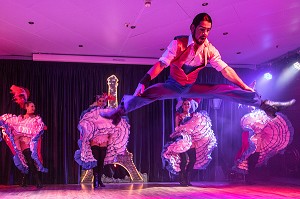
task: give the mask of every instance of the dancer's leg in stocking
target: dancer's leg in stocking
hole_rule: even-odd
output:
[[[92,149],[92,153],[94,157],[97,161],[97,166],[93,168],[93,173],[94,179],[93,183],[94,187],[95,188],[99,187],[99,183],[98,178],[99,180],[98,176],[99,172],[100,165],[99,167],[100,151],[100,147],[98,146],[92,146],[91,149]]]
[[[260,153],[258,152],[256,152],[252,154],[248,157],[247,161],[248,159],[248,175],[246,175],[246,183],[250,184],[254,184],[254,177],[255,167],[258,161]]]
[[[191,178],[191,174],[193,170],[196,160],[196,149],[194,148],[192,148],[188,150],[187,153],[187,154],[189,158],[189,162],[186,168],[186,178],[187,184],[188,186],[192,186],[191,182],[190,184]]]
[[[104,160],[106,155],[107,149],[107,147],[100,147],[100,155],[98,160],[97,163],[99,166],[98,178],[99,184],[101,187],[105,187],[105,186],[102,181],[101,178],[104,172]]]
[[[29,148],[26,149],[22,151],[24,152],[22,152],[25,158],[29,168],[29,174],[33,176],[36,182],[36,184],[37,188],[41,188],[42,186],[41,180],[40,180],[37,169],[34,163],[34,161],[31,156],[31,152]]]
[[[180,158],[180,169],[181,171],[179,173],[179,181],[180,185],[185,186],[187,186],[186,177],[186,168],[187,160],[187,156],[186,152],[182,153],[179,154]]]

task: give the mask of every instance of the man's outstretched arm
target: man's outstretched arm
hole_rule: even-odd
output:
[[[244,90],[255,92],[254,89],[250,88],[249,86],[245,84],[237,74],[234,69],[233,69],[229,66],[226,67],[222,70],[221,71],[222,75],[227,79],[238,86]]]
[[[145,88],[150,81],[151,80],[158,76],[157,75],[161,73],[161,72],[166,66],[165,64],[159,61],[153,65],[142,79],[138,85],[136,89],[134,94],[135,96],[139,96],[144,92]]]

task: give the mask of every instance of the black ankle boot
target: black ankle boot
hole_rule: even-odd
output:
[[[100,172],[98,175],[98,180],[100,188],[101,187],[105,187],[105,186],[102,181],[102,175]]]
[[[254,178],[253,180],[253,175],[251,174],[246,174],[245,177],[245,183],[248,185],[254,185],[255,183]]]
[[[112,125],[113,123],[116,127],[118,125],[121,120],[121,115],[122,114],[119,113],[115,114],[112,120]]]
[[[108,119],[112,119],[112,125],[113,123],[116,127],[117,126],[121,120],[122,116],[126,115],[125,110],[123,105],[118,105],[120,106],[116,109],[110,112],[101,112],[100,115],[105,118]]]
[[[181,186],[188,186],[186,179],[186,173],[181,171],[179,173],[179,182]]]
[[[186,175],[186,182],[188,186],[192,186],[191,181],[191,172],[187,172]]]
[[[43,186],[39,177],[38,173],[36,173],[35,175],[34,173],[34,177],[36,182],[36,187],[38,188],[42,188]]]
[[[105,187],[105,186],[100,178],[99,183],[100,187]]]
[[[296,101],[297,100],[293,99],[292,100],[285,102],[276,102],[268,100],[265,100],[261,105],[261,109],[267,112],[277,112],[285,109],[293,105]]]
[[[22,176],[20,186],[23,187],[27,187],[27,175],[26,174],[22,174],[24,175]]]
[[[38,171],[35,165],[34,161],[31,156],[32,153],[29,148],[26,149],[22,151],[22,152],[24,156],[26,161],[29,168],[29,174],[33,176],[36,182],[36,187],[38,188],[42,188],[42,184],[40,179],[39,178]]]
[[[98,188],[99,187],[98,174],[94,174],[94,181],[93,182],[94,188]]]
[[[105,186],[102,181],[102,175],[104,175],[100,172],[99,174],[98,172],[98,178],[99,186],[101,187],[105,187]],[[101,146],[101,148],[102,148],[102,147]],[[106,148],[105,149],[106,151]]]

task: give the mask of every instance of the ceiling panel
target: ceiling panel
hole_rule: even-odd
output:
[[[300,47],[300,42],[298,38],[300,34],[300,0],[288,0],[284,1],[278,0],[208,0],[204,1],[192,0],[152,0],[152,7],[144,7],[144,0],[112,0],[108,1],[90,0],[46,0],[42,1],[38,0],[2,0],[0,8],[0,56],[14,55],[19,56],[29,56],[33,53],[40,53],[70,55],[80,55],[115,56],[145,58],[159,58],[162,53],[174,36],[188,34],[190,33],[189,28],[193,18],[198,12],[207,12],[213,17],[213,27],[209,39],[219,50],[226,63],[259,65],[284,54],[292,51]],[[27,24],[32,20],[34,25]],[[206,2],[208,6],[202,6]],[[228,35],[222,35],[228,31]]]

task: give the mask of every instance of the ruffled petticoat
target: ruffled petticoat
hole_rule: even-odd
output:
[[[78,129],[80,133],[80,139],[78,140],[78,144],[80,149],[75,152],[74,157],[75,161],[86,170],[91,169],[97,165],[97,160],[93,157],[90,142],[91,140],[95,141],[96,139],[99,144],[104,142],[108,143],[106,156],[103,164],[111,164],[118,161],[117,159],[118,155],[123,155],[126,150],[127,145],[130,131],[130,126],[124,117],[122,118],[120,123],[116,126],[112,124],[112,120],[107,119],[100,116],[100,112],[105,111],[112,111],[109,109],[102,109],[99,107],[90,107],[81,114],[80,120],[78,125]]]
[[[175,128],[175,132],[173,133],[174,137],[178,137],[175,141],[167,143],[164,147],[161,155],[165,167],[172,173],[177,174],[180,170],[180,158],[179,154],[187,151],[192,147],[192,143],[196,150],[196,162],[193,169],[205,169],[211,161],[211,154],[213,150],[217,145],[216,138],[212,129],[211,128],[211,121],[206,111],[202,111],[198,113],[195,113],[191,119],[186,123]]]
[[[9,147],[12,152],[13,156],[14,163],[17,167],[22,173],[28,173],[28,166],[26,162],[25,158],[17,144],[16,141],[18,137],[22,138],[26,137],[30,139],[29,143],[32,154],[31,156],[35,162],[38,170],[42,172],[48,172],[47,168],[43,167],[42,161],[41,150],[41,137],[43,133],[44,124],[40,116],[25,118],[11,114],[5,114],[0,117],[0,126],[3,127],[3,138]]]
[[[248,167],[247,158],[252,154],[259,151],[259,157],[256,166],[257,167],[267,164],[268,160],[273,156],[279,153],[283,153],[285,148],[291,143],[293,139],[294,129],[291,124],[287,117],[281,113],[277,113],[277,116],[274,118],[269,117],[264,111],[258,109],[250,113],[243,116],[241,120],[241,125],[244,130],[242,137],[242,146],[236,157],[235,166],[232,168],[238,172],[247,173]]]

